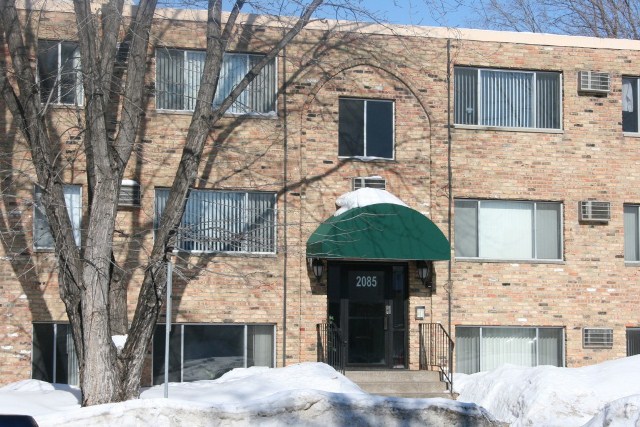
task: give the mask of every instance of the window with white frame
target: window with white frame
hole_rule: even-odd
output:
[[[622,82],[622,117],[623,131],[636,133],[640,132],[639,125],[639,114],[640,116],[638,98],[640,78],[636,77],[623,77]]]
[[[38,40],[37,64],[41,103],[47,103],[73,105],[81,105],[83,101],[83,93],[82,86],[79,48],[77,42],[63,41]]]
[[[542,365],[548,365],[560,367],[564,367],[564,329],[560,327],[479,327],[457,326],[455,331],[456,335],[456,372],[471,374],[494,369],[504,364],[532,367]]]
[[[197,95],[204,66],[205,52],[201,51],[161,48],[156,49],[156,105],[158,109],[191,111],[195,109]],[[254,113],[263,114],[274,113],[276,105],[276,66],[275,60],[268,63],[226,112],[236,114],[249,114]],[[250,69],[263,59],[265,55],[240,53],[225,53],[221,70],[218,88],[213,101],[213,105],[219,105],[245,76]]]
[[[77,385],[79,380],[79,368],[70,326],[69,324],[55,323],[33,323],[32,348],[32,378],[46,382]]]
[[[623,208],[624,222],[624,259],[628,262],[640,262],[640,205],[625,204]]]
[[[33,245],[35,249],[44,250],[49,250],[55,248],[55,243],[51,232],[47,215],[42,202],[42,190],[37,186],[34,187],[33,240]],[[63,190],[64,192],[65,202],[71,223],[76,244],[80,247],[81,237],[82,198],[81,190],[83,188],[79,185],[64,185]]]
[[[383,100],[363,99],[339,98],[339,145],[338,156],[343,157],[351,157],[393,159],[394,155],[394,101]]]
[[[562,208],[560,203],[554,202],[511,201],[495,200],[471,200],[457,199],[455,203],[455,253],[457,258],[471,258],[505,260],[560,260],[562,256],[562,241],[561,237],[562,223]]]
[[[276,194],[272,192],[241,192],[206,190],[190,190],[185,209],[177,235],[177,249],[198,252],[226,252],[267,253],[271,254],[276,252]],[[157,228],[169,194],[169,189],[156,189],[155,224]]]
[[[562,103],[561,74],[557,72],[501,70],[466,67],[455,67],[454,72],[455,95],[454,102],[454,110],[455,124],[464,125],[475,125],[511,128],[561,129],[562,117]]]
[[[171,327],[169,342],[169,382],[185,382],[203,380],[212,380],[235,368],[244,368],[255,366],[275,367],[275,340],[274,325],[266,324],[178,324]],[[162,384],[164,380],[165,348],[165,325],[159,324],[156,328],[153,339],[153,385]]]

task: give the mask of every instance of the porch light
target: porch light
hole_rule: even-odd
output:
[[[319,283],[322,277],[324,268],[324,265],[321,259],[317,258],[313,258],[310,263],[313,273],[318,283]]]
[[[418,277],[422,282],[423,286],[430,288],[432,284],[430,280],[430,271],[429,264],[424,261],[420,260],[416,261],[416,265]]]

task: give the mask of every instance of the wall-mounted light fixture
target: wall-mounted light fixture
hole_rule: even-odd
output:
[[[421,280],[423,285],[428,288],[431,288],[432,283],[431,282],[431,269],[429,263],[424,261],[420,260],[416,262],[417,274],[419,279]]]
[[[415,319],[418,320],[424,320],[425,318],[425,306],[416,306],[415,309]]]
[[[321,259],[317,258],[310,258],[308,261],[310,267],[318,283],[320,283],[323,274],[324,266],[324,265]]]

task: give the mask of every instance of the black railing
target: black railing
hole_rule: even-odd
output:
[[[342,337],[342,334],[339,328],[333,323],[316,324],[317,336],[317,357],[319,362],[327,363],[335,369],[343,374],[345,373],[345,365],[346,343]]]
[[[449,358],[453,353],[453,348],[454,344],[448,333],[440,323],[423,323],[419,324],[420,364],[420,369],[425,370],[431,370],[436,368],[440,371],[441,379],[446,382],[449,390],[452,391],[452,376],[449,365]]]

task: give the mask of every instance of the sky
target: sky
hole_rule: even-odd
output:
[[[163,385],[143,390],[141,399],[84,408],[79,407],[80,393],[76,387],[33,380],[24,380],[0,388],[0,414],[27,414],[34,417],[39,426],[91,427],[130,426],[221,426],[228,427],[254,425],[265,427],[297,426],[316,427],[352,425],[402,426],[445,425],[495,425],[491,420],[498,420],[514,427],[535,426],[558,427],[637,427],[640,423],[640,355],[578,368],[565,368],[549,366],[527,367],[504,365],[494,370],[471,375],[455,374],[454,387],[460,394],[456,401],[441,398],[425,399],[396,398],[369,394],[329,366],[321,363],[301,363],[282,368],[246,368],[235,369],[214,380],[169,384],[169,399],[163,398]]]

